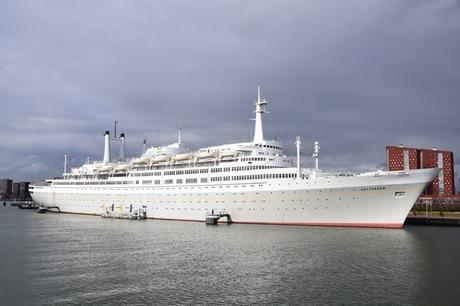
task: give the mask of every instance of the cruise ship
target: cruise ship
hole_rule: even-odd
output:
[[[109,132],[105,131],[103,161],[86,164],[68,171],[66,162],[62,178],[48,180],[44,183],[31,184],[30,193],[34,201],[45,207],[59,207],[61,212],[105,216],[129,214],[136,211],[151,219],[195,221],[205,221],[209,215],[225,216],[219,221],[224,222],[262,224],[401,228],[412,206],[425,187],[439,173],[439,169],[426,169],[402,171],[378,171],[362,173],[324,173],[318,168],[319,146],[315,141],[313,153],[316,163],[313,168],[303,168],[300,163],[301,139],[297,136],[295,141],[297,156],[293,158],[286,156],[280,141],[264,139],[262,116],[266,111],[267,101],[261,98],[259,88],[255,107],[255,127],[252,141],[211,146],[194,151],[187,149],[179,133],[177,142],[169,145],[145,149],[140,157],[127,160],[125,156],[125,134],[111,138]],[[111,143],[118,142],[120,149],[119,156],[115,162],[111,157]]]

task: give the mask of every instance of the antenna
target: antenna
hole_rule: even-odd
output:
[[[68,160],[68,156],[66,153],[64,156],[64,174],[67,174],[67,168]]]
[[[180,125],[178,132],[178,144],[181,144],[181,127]]]
[[[146,145],[147,139],[144,139],[143,142],[143,153],[147,152],[146,151]]]
[[[116,140],[117,136],[117,130],[116,132],[117,124],[118,123],[115,119],[114,124],[114,137]]]

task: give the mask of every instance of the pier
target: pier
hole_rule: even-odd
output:
[[[36,209],[40,206],[35,203],[36,202],[30,201],[27,201],[20,203],[16,206],[20,209]]]
[[[5,199],[7,200],[3,200],[3,206],[7,206],[18,207],[23,206],[22,208],[26,207],[29,204],[34,204],[36,203],[30,200],[11,200]]]
[[[206,216],[206,225],[217,225],[220,218],[227,218],[227,224],[231,224],[232,222],[231,215],[226,212],[216,211],[212,210],[211,213],[207,213]]]
[[[406,218],[404,225],[418,225],[439,226],[460,226],[460,218],[438,217],[415,216],[414,216],[410,216]]]
[[[49,211],[52,212],[56,212],[61,213],[60,208],[57,206],[39,206],[37,209],[37,213],[45,213]],[[58,211],[53,211],[56,210]]]
[[[114,205],[113,207],[106,207],[102,210],[101,215],[102,218],[128,219],[131,220],[143,220],[147,218],[147,210],[145,206],[141,208],[133,209],[132,205],[128,207],[124,207],[122,206],[115,209]]]

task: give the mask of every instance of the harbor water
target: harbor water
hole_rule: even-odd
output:
[[[456,227],[407,226],[403,229],[330,228],[288,226],[230,225],[207,226],[203,223],[150,220],[136,221],[54,213],[38,214],[31,210],[20,210],[14,207],[2,206],[0,212],[0,299],[1,305],[60,304],[162,304],[166,305],[185,304],[271,304],[320,305],[460,305],[459,285],[460,265],[460,230]]]

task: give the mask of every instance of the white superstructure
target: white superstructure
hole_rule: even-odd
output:
[[[62,212],[101,215],[111,211],[121,214],[143,209],[149,218],[198,221],[205,221],[206,215],[212,212],[217,212],[230,215],[233,222],[245,223],[339,226],[386,227],[401,227],[410,209],[424,188],[438,173],[440,169],[428,169],[392,172],[381,171],[358,174],[344,173],[321,173],[318,169],[319,144],[315,142],[314,156],[316,161],[315,169],[300,168],[300,137],[296,137],[297,155],[297,164],[284,155],[281,143],[273,140],[265,140],[263,135],[262,114],[266,112],[267,101],[261,98],[259,89],[256,104],[254,137],[252,142],[235,143],[209,147],[191,151],[182,143],[179,130],[178,142],[167,146],[148,148],[141,157],[125,161],[124,150],[125,138],[121,139],[122,151],[118,162],[111,162],[109,132],[105,132],[105,144],[103,161],[64,171],[63,178],[49,180],[44,184],[31,184],[30,189],[32,199],[43,206],[58,206]]]

